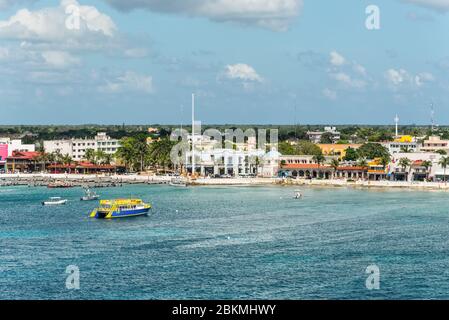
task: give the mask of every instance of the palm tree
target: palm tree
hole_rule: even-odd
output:
[[[123,162],[125,166],[127,171],[129,171],[133,166],[133,162],[135,159],[135,151],[133,147],[133,138],[126,137],[126,138],[121,139],[120,144],[120,146],[117,151],[115,155],[115,157],[119,159]]]
[[[46,165],[49,161],[50,163],[50,154],[43,152],[38,156],[36,157],[36,161],[41,163],[42,172],[44,172],[46,168]]]
[[[429,169],[433,166],[432,162],[427,160],[422,162],[422,166],[426,169],[426,180],[430,179],[429,178]]]
[[[337,159],[332,159],[330,163],[330,164],[333,169],[333,178],[335,178],[336,171],[337,171],[340,164],[340,161]]]
[[[385,170],[387,166],[390,162],[391,160],[389,156],[385,156],[380,159],[380,163],[382,166],[384,170]]]
[[[439,165],[443,168],[444,172],[444,180],[446,184],[447,182],[446,173],[446,169],[449,164],[449,157],[442,157],[439,162]]]
[[[163,140],[153,142],[151,145],[147,154],[146,161],[151,164],[156,166],[156,172],[158,169],[158,167],[163,167],[164,171],[165,170],[173,166],[170,155],[172,149],[176,142],[171,141],[168,139],[161,139]]]
[[[358,166],[363,167],[364,167],[364,168],[368,166],[368,162],[367,162],[366,158],[363,157],[359,158],[358,163],[357,162]]]
[[[103,163],[107,165],[110,165],[114,160],[114,155],[106,153],[105,153],[103,157]]]
[[[106,157],[106,152],[105,152],[102,150],[97,150],[95,153],[95,158],[97,163],[104,163],[104,161]]]
[[[62,156],[61,160],[63,164],[68,166],[69,170],[69,173],[71,173],[71,169],[70,166],[73,162],[72,157],[68,154],[66,154]]]
[[[398,164],[400,166],[406,175],[406,179],[408,182],[408,173],[407,169],[411,164],[411,163],[410,159],[406,158],[400,158]]]
[[[93,149],[87,149],[85,152],[84,158],[89,162],[93,164],[96,164],[96,151]]]
[[[319,165],[323,163],[325,159],[325,157],[321,154],[317,154],[315,155],[314,155],[312,159],[315,163]]]

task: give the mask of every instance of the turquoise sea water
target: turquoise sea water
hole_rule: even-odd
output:
[[[358,190],[342,188],[328,189],[303,189],[304,199],[293,200],[293,187],[195,187],[183,188],[139,185],[97,190],[105,198],[138,196],[154,205],[151,216],[114,220],[97,220],[88,218],[89,212],[96,206],[97,202],[80,202],[81,189],[53,190],[44,188],[10,187],[0,188],[0,299],[332,299],[390,299],[449,298],[449,194],[443,192],[390,191]],[[380,269],[380,290],[368,291],[365,286],[366,266],[376,264]],[[80,290],[68,290],[65,285],[67,265],[77,265],[80,270]],[[50,196],[61,196],[69,198],[69,204],[59,207],[43,207],[39,203]]]

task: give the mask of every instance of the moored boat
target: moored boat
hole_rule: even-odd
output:
[[[174,178],[173,180],[172,178],[169,184],[170,186],[181,187],[187,187],[187,182],[184,180],[180,178]]]
[[[90,189],[86,189],[85,191],[85,195],[79,199],[82,201],[89,201],[98,200],[100,196],[95,193],[95,191],[91,191]]]
[[[147,215],[152,205],[144,203],[141,199],[116,199],[114,200],[100,200],[100,206],[92,211],[90,215],[91,218],[104,219],[108,219],[128,217],[136,216]]]
[[[45,206],[58,205],[65,205],[67,203],[67,199],[63,199],[60,197],[50,197],[49,200],[41,202],[43,203],[41,204]]]

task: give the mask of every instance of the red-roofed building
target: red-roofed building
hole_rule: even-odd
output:
[[[286,163],[280,165],[279,176],[283,177],[304,178],[317,178],[328,179],[332,178],[349,179],[366,179],[367,177],[368,167],[354,166],[339,166],[336,170],[331,166],[326,164],[304,163]]]
[[[12,172],[33,172],[38,170],[40,165],[38,158],[41,154],[40,152],[22,151],[13,151],[12,155],[6,158],[6,167],[7,171]]]
[[[55,173],[73,173],[86,174],[103,173],[107,173],[122,172],[125,168],[121,166],[106,164],[94,164],[87,162],[76,162],[71,164],[52,164],[47,167],[50,172]]]

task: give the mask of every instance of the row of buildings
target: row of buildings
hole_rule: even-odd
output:
[[[44,152],[48,154],[55,153],[70,157],[75,164],[66,165],[63,169],[60,164],[53,164],[46,168],[43,167],[39,160],[40,152],[36,152],[36,148],[34,144],[23,144],[20,139],[0,138],[0,172],[28,172],[41,171],[45,169],[62,171],[68,171],[84,173],[100,170],[113,171],[117,166],[105,165],[97,165],[89,164],[86,160],[86,152],[89,148],[95,151],[101,151],[107,154],[115,154],[120,145],[120,140],[110,138],[105,132],[99,132],[95,137],[91,138],[75,139],[53,140],[43,141],[43,146]]]
[[[221,143],[217,148],[217,141],[205,138],[201,135],[189,136],[189,141],[195,143],[195,151],[187,150],[181,165],[176,168],[203,176],[252,176],[333,179],[398,180],[404,181],[423,180],[442,180],[447,176],[445,168],[440,165],[440,161],[444,154],[449,154],[449,140],[444,140],[437,136],[432,136],[423,141],[409,136],[398,136],[394,141],[386,142],[380,142],[389,152],[391,156],[391,162],[386,165],[381,163],[380,159],[371,159],[363,166],[358,165],[356,161],[345,161],[346,152],[350,148],[357,150],[362,144],[316,144],[320,148],[325,159],[321,164],[316,163],[313,156],[307,155],[299,155],[289,156],[280,154],[275,147],[268,144],[271,152],[258,146],[256,137],[247,137],[244,141],[238,142],[223,141],[233,146],[223,147]],[[39,153],[35,151],[35,145],[23,144],[19,139],[0,138],[0,171],[13,172],[19,171],[23,172],[49,170],[85,173],[104,170],[109,172],[118,169],[114,164],[108,168],[87,163],[85,158],[87,150],[101,151],[107,154],[115,154],[120,145],[120,141],[109,137],[104,131],[91,138],[43,141],[43,148],[46,153],[57,153],[70,156],[74,163],[69,165],[53,164],[45,169],[39,162]],[[334,132],[336,141],[339,135],[335,128],[329,127],[324,132]],[[332,159],[339,159],[339,166],[330,165]],[[409,159],[409,165],[404,166],[403,158]]]

